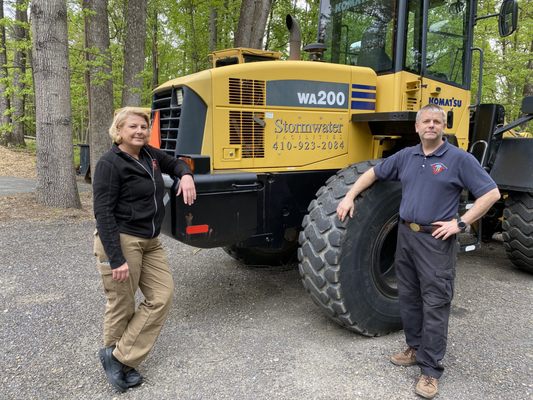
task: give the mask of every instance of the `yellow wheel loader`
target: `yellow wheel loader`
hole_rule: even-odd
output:
[[[194,170],[198,199],[191,207],[172,196],[176,183],[169,178],[164,233],[184,243],[201,248],[223,247],[232,257],[252,265],[286,264],[298,259],[303,283],[310,295],[329,317],[349,329],[370,336],[382,335],[401,328],[393,263],[401,188],[396,183],[377,183],[358,199],[356,218],[341,223],[335,216],[336,205],[359,176],[379,160],[419,141],[414,126],[416,111],[428,102],[442,106],[447,113],[447,137],[450,142],[474,154],[506,194],[507,204],[499,204],[484,223],[480,223],[461,243],[463,251],[479,248],[482,230],[492,234],[503,221],[505,246],[513,262],[524,269],[533,270],[533,244],[531,240],[533,221],[533,140],[523,138],[503,139],[503,132],[533,118],[533,98],[524,99],[523,118],[504,127],[504,108],[496,104],[470,104],[473,54],[482,50],[472,48],[476,20],[493,16],[476,17],[476,0],[321,0],[318,41],[305,47],[312,61],[300,61],[297,22],[287,16],[292,45],[289,60],[282,61],[278,52],[238,48],[212,53],[213,68],[168,81],[155,90],[152,107],[153,129],[156,145],[173,156],[185,159]],[[505,0],[498,16],[501,36],[509,35],[516,29],[516,0]],[[480,56],[480,75],[476,78],[481,88],[482,60]],[[466,193],[463,206],[468,207],[469,197]]]

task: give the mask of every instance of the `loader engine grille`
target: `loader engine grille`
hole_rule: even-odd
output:
[[[229,78],[229,104],[240,105],[265,106],[265,81],[247,79]]]
[[[242,158],[264,158],[264,112],[240,111],[230,111],[229,114],[230,140],[230,144],[238,145],[242,145]]]
[[[170,90],[158,93],[154,95],[152,108],[153,112],[159,111],[160,117],[160,127],[161,141],[160,148],[171,156],[175,156],[180,125],[183,100],[183,88],[173,88]],[[152,114],[153,119],[154,114]]]
[[[416,98],[407,98],[407,110],[412,111],[416,110],[417,108],[418,103],[418,99]]]

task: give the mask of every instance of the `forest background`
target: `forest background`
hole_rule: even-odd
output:
[[[289,34],[285,25],[285,16],[290,13],[300,24],[303,45],[316,42],[319,0],[0,0],[0,146],[25,147],[30,137],[37,137],[37,200],[43,204],[65,207],[80,207],[72,165],[74,143],[91,143],[91,165],[109,147],[107,132],[114,110],[124,105],[150,106],[152,89],[170,79],[210,68],[208,54],[213,51],[233,47],[251,47],[280,51],[287,59]],[[508,120],[519,116],[521,98],[533,95],[533,0],[519,0],[519,29],[508,38],[499,38],[496,19],[479,20],[473,45],[484,50],[483,102],[504,104]],[[500,0],[478,0],[478,15],[498,13]],[[60,91],[62,99],[54,99],[47,95],[54,91]],[[68,109],[68,122],[64,112],[56,114],[54,109]]]

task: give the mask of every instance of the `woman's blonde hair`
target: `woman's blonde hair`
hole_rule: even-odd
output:
[[[126,119],[130,116],[134,115],[142,118],[146,121],[148,128],[150,125],[150,117],[149,113],[146,108],[136,107],[125,107],[119,109],[115,111],[115,115],[111,126],[109,129],[109,134],[114,144],[119,144],[122,142],[122,138],[119,136],[118,132],[124,124]]]

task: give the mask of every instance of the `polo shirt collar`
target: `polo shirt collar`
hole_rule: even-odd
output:
[[[415,148],[414,154],[428,157],[431,156],[437,156],[439,157],[443,155],[448,149],[450,145],[446,137],[443,136],[443,144],[437,148],[436,152],[431,153],[426,156],[423,151],[421,142]]]

